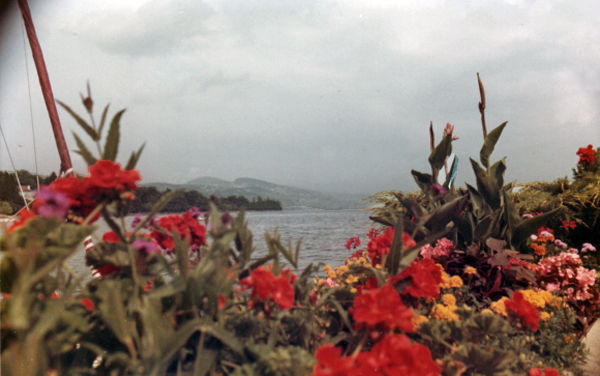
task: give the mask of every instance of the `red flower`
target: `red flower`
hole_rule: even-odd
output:
[[[356,249],[361,246],[361,242],[359,238],[360,237],[352,237],[347,240],[345,244],[346,249],[349,251],[353,248]]]
[[[81,299],[81,304],[89,311],[94,311],[95,307],[95,303],[90,299],[86,297]]]
[[[75,176],[69,176],[71,177],[59,178],[50,184],[48,188],[53,191],[58,193],[62,193],[66,195],[70,210],[74,213],[79,216],[85,217],[93,211],[97,204],[89,191],[89,185],[87,180],[79,181]],[[99,218],[99,214],[94,220],[94,221]]]
[[[568,229],[572,229],[576,228],[576,223],[575,221],[571,221],[569,222],[565,220],[563,220],[562,223],[563,228]]]
[[[274,301],[283,311],[289,309],[293,306],[294,300],[294,291],[287,273],[283,273],[279,276],[275,276],[261,265],[250,273],[250,277],[242,279],[239,283],[247,288],[252,288],[251,299],[266,302],[270,299]]]
[[[19,212],[19,219],[16,220],[8,227],[7,232],[9,234],[22,228],[25,227],[28,222],[34,218],[35,218],[35,213],[32,211],[28,209],[24,209]]]
[[[355,297],[354,302],[354,307],[351,312],[355,321],[360,324],[372,326],[378,325],[382,325],[389,330],[400,329],[406,332],[412,332],[414,328],[411,322],[414,312],[402,303],[400,296],[391,284],[386,284],[380,289],[371,289]]]
[[[352,357],[340,357],[343,350],[331,344],[327,344],[320,347],[316,350],[315,357],[318,363],[314,366],[312,376],[335,376],[358,375],[356,368],[356,358]]]
[[[404,279],[411,278],[410,283],[402,292],[402,294],[408,294],[416,298],[427,297],[437,298],[440,293],[440,289],[439,285],[442,281],[442,270],[441,266],[436,264],[431,258],[426,258],[421,260],[415,260],[404,270],[397,276],[392,278],[392,283]]]
[[[525,326],[530,328],[533,332],[537,331],[539,323],[539,311],[528,301],[524,298],[522,293],[516,291],[513,295],[513,299],[505,301],[505,306],[509,312],[518,317],[522,321]]]
[[[547,376],[560,376],[558,371],[555,369],[550,367],[546,367],[544,371],[544,375]],[[543,375],[541,369],[536,367],[534,367],[529,370],[529,376],[541,376]]]
[[[223,294],[219,294],[218,299],[218,309],[221,310],[225,307],[226,303],[226,298]]]
[[[422,376],[437,376],[441,374],[441,368],[432,358],[429,348],[421,344],[416,343],[412,344],[407,336],[403,335],[387,335],[372,348],[370,352],[364,352],[359,354],[357,358],[359,372],[355,371],[354,375],[383,375]]]
[[[104,160],[99,160],[93,165],[89,167],[89,182],[91,187],[99,189],[109,190],[113,190],[117,192],[121,192],[138,189],[136,182],[141,180],[138,170],[122,170],[121,165],[112,161]]]
[[[102,241],[110,243],[116,243],[120,242],[120,239],[118,235],[113,231],[109,231],[102,235]]]
[[[375,237],[371,238],[367,246],[368,253],[371,260],[373,266],[381,265],[383,256],[389,254],[390,248],[393,240],[394,234],[394,227],[387,227],[384,233]],[[404,249],[413,247],[417,242],[411,239],[409,235],[405,232],[403,235],[403,245]]]
[[[596,152],[591,144],[586,148],[580,147],[576,154],[580,157],[578,164],[588,163],[589,164],[593,163],[596,159]]]
[[[181,215],[177,214],[161,217],[158,221],[158,225],[166,230],[168,233],[173,234],[175,229],[181,238],[188,237],[189,244],[194,251],[198,251],[199,247],[206,243],[206,230],[204,226],[199,223],[197,219],[194,218],[190,209]],[[149,235],[155,239],[160,246],[168,252],[172,251],[175,245],[172,236],[159,231],[154,231]]]

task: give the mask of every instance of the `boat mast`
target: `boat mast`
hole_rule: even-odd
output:
[[[49,115],[50,120],[53,130],[61,162],[59,175],[64,172],[68,175],[73,175],[72,164],[60,122],[52,90],[48,74],[39,42],[36,34],[27,0],[17,0],[24,20],[25,27],[32,52],[33,59],[35,64],[42,92]]]

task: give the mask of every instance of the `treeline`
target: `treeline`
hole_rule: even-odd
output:
[[[232,195],[227,197],[212,197],[215,204],[220,211],[236,211],[242,209],[257,211],[263,211],[282,210],[282,205],[280,201],[268,198],[264,199],[259,196],[250,200],[243,196]],[[12,214],[21,209],[25,204],[19,190],[17,180],[14,173],[10,173],[6,171],[0,171],[0,214]],[[192,207],[197,207],[203,211],[208,210],[211,199],[196,190],[184,190],[178,195],[174,197],[160,212],[183,212]],[[130,213],[141,213],[148,212],[162,197],[172,190],[159,191],[155,186],[142,186],[135,192],[136,198],[131,204]],[[38,189],[36,175],[24,170],[18,170],[18,175],[22,186],[28,186],[33,190]],[[53,172],[50,176],[39,177],[40,185],[48,185],[58,177]]]
[[[237,211],[243,208],[247,210],[258,211],[263,211],[282,210],[281,202],[273,199],[268,198],[264,199],[259,196],[250,200],[243,196],[237,196],[234,195],[226,197],[212,197],[213,201],[219,210]],[[211,199],[205,196],[197,190],[183,190],[180,194],[168,202],[161,212],[182,212],[187,210],[192,207],[196,207],[203,211],[208,211]],[[136,200],[132,202],[130,209],[131,212],[139,213],[148,212],[160,198],[172,190],[168,189],[161,192],[156,187],[150,186],[142,186],[136,192]]]

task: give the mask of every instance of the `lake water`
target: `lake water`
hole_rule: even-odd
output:
[[[247,227],[253,232],[253,243],[256,248],[254,258],[268,253],[264,236],[265,232],[273,233],[276,228],[285,247],[290,240],[294,247],[302,237],[299,267],[301,270],[310,263],[324,262],[333,266],[342,265],[345,259],[351,255],[344,246],[349,237],[359,237],[365,246],[367,242],[366,234],[370,228],[372,223],[369,219],[370,211],[358,210],[327,210],[305,209],[301,210],[290,210],[262,212],[246,212]],[[68,261],[78,275],[82,275],[85,279],[89,279],[89,268],[85,265],[84,252],[82,249]],[[104,232],[109,231],[108,226],[99,220],[97,234],[101,237]],[[133,216],[128,216],[126,223],[131,224]]]

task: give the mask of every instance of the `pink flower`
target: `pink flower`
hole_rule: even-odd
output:
[[[584,253],[588,251],[592,252],[596,252],[596,249],[592,244],[588,243],[584,243],[582,246],[582,253]]]

